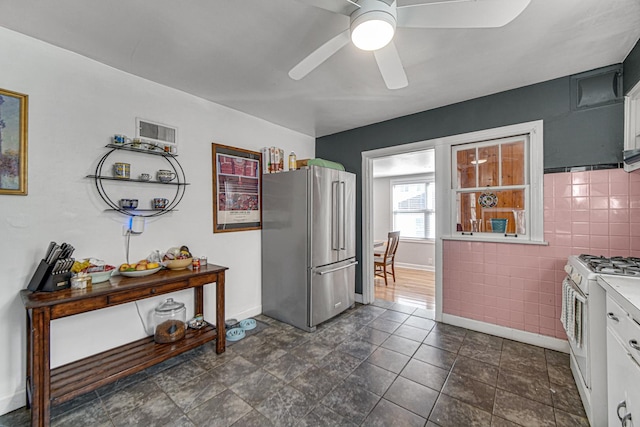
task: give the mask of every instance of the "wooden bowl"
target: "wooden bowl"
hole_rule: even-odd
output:
[[[171,270],[181,270],[185,269],[190,265],[192,264],[192,258],[189,258],[185,259],[177,259],[166,261],[166,267]]]

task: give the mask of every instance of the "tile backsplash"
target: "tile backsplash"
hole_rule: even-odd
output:
[[[565,275],[563,268],[569,255],[585,253],[608,256],[640,256],[640,173],[627,173],[620,169],[544,174],[544,233],[548,246],[460,241],[445,241],[443,248],[443,312],[449,314],[563,339],[566,335],[559,321],[561,305],[561,282]]]

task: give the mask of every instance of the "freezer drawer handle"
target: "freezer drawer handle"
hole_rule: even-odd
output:
[[[358,261],[355,261],[351,263],[344,266],[339,267],[329,270],[317,272],[316,274],[323,275],[330,273],[348,268],[358,264]]]

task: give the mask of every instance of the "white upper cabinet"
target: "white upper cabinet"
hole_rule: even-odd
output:
[[[640,168],[640,81],[625,97],[625,117],[624,163],[624,167],[625,171],[629,172]]]

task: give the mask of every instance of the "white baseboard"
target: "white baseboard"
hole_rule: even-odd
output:
[[[26,393],[25,389],[18,390],[12,395],[7,396],[0,398],[0,416],[25,406],[26,404]]]
[[[261,305],[260,305],[241,312],[239,313],[225,313],[225,315],[227,319],[232,318],[234,318],[238,320],[242,320],[251,317],[256,316],[262,313],[262,309]]]
[[[511,328],[484,322],[443,313],[442,318],[442,322],[456,326],[513,340],[565,353],[569,353],[569,345],[567,341],[547,336]]]
[[[435,271],[435,270],[434,266],[421,265],[417,264],[413,264],[396,262],[395,265],[397,267],[416,270],[429,271]]]
[[[363,298],[362,294],[355,293],[355,302],[359,303],[363,303]]]

